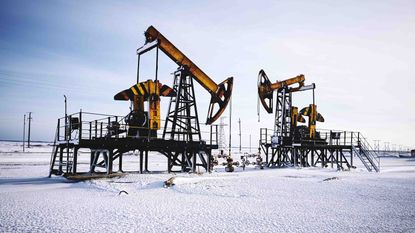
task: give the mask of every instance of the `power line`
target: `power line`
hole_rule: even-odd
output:
[[[7,85],[16,86],[46,89],[63,90],[68,90],[68,86],[72,92],[87,96],[95,96],[92,92],[96,90],[96,86],[90,84],[86,84],[80,85],[79,83],[71,81],[68,85],[64,82],[57,82],[57,80],[61,80],[61,78],[53,75],[37,74],[38,73],[28,74],[22,73],[9,71],[0,69],[0,83]],[[51,77],[47,80],[44,79],[45,75]],[[72,77],[67,77],[68,79],[71,78],[72,80]]]

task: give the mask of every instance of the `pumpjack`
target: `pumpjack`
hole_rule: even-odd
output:
[[[77,175],[77,165],[78,149],[83,148],[91,149],[91,157],[89,174],[94,173],[97,166],[105,168],[107,174],[111,174],[113,169],[113,161],[119,158],[119,170],[122,171],[122,155],[130,151],[140,151],[140,172],[148,170],[148,152],[153,150],[167,156],[167,169],[169,173],[175,166],[179,166],[181,171],[195,171],[198,166],[210,172],[212,159],[211,150],[218,148],[217,141],[217,129],[213,124],[225,110],[231,97],[233,85],[233,76],[218,84],[216,83],[154,27],[150,26],[145,32],[145,44],[136,51],[138,56],[137,73],[137,82],[129,88],[118,93],[114,96],[114,100],[131,101],[132,108],[127,116],[121,117],[107,115],[103,118],[85,122],[85,113],[79,113],[65,116],[65,124],[59,119],[51,161],[50,174],[67,175]],[[209,92],[211,97],[206,120],[206,125],[210,125],[210,134],[209,139],[202,139],[198,115],[193,80],[199,83],[203,88]],[[179,66],[175,72],[172,87],[162,84],[158,79],[158,59],[159,49]],[[140,82],[140,56],[156,48],[156,66],[155,79]],[[160,105],[161,97],[170,97],[170,102],[161,138],[157,135],[162,126],[160,111]],[[65,130],[59,130],[64,124]],[[89,130],[85,130],[85,126],[89,126]],[[58,162],[58,168],[55,167]]]
[[[272,83],[269,79],[264,70],[260,70],[258,78],[258,98],[267,113],[273,113],[274,109],[274,92],[276,92],[275,115],[274,129],[269,136],[267,128],[260,128],[259,150],[264,152],[267,167],[297,166],[316,166],[327,167],[330,163],[332,168],[335,164],[339,170],[348,169],[353,168],[353,155],[357,155],[364,165],[369,171],[380,171],[378,156],[374,153],[366,139],[358,132],[351,132],[335,130],[316,130],[316,126],[317,122],[325,122],[324,118],[321,114],[317,112],[317,107],[315,103],[315,84],[308,85],[304,85],[305,78],[302,74],[289,79]],[[292,94],[299,91],[312,90],[313,96],[313,102],[299,111],[297,107],[292,105]],[[298,123],[305,123],[306,116],[308,119],[308,125],[298,125]],[[259,103],[258,105],[258,116],[259,114]]]
[[[281,166],[289,164],[298,164],[298,159],[293,156],[294,152],[298,152],[294,148],[299,145],[307,147],[306,145],[325,144],[325,140],[320,138],[319,134],[316,130],[316,122],[324,122],[323,116],[317,112],[317,106],[315,105],[314,96],[315,84],[305,85],[305,76],[301,74],[291,78],[273,83],[270,81],[264,70],[260,70],[258,77],[258,98],[266,112],[270,114],[274,112],[275,105],[275,116],[274,127],[269,144],[266,138],[268,136],[267,129],[261,128],[260,131],[261,136],[260,143],[260,148],[262,147],[266,157],[267,166]],[[298,92],[312,90],[313,94],[313,103],[299,111],[297,107],[292,105],[292,94]],[[308,117],[308,126],[297,124],[306,122],[305,117]],[[276,92],[276,100],[274,106],[274,92]],[[258,105],[258,117],[260,111]]]
[[[211,97],[206,124],[212,124],[217,120],[226,108],[231,96],[233,84],[233,76],[227,79],[218,85],[212,80],[195,64],[178,49],[155,28],[151,25],[145,32],[146,41],[144,45],[136,51],[140,62],[140,56],[157,47],[157,61],[158,59],[158,48],[162,51],[179,66],[176,72],[174,84],[176,85],[175,90],[165,85],[163,85],[157,80],[149,80],[140,84],[137,79],[137,84],[128,89],[121,92],[114,96],[114,100],[132,100],[134,108],[129,115],[130,120],[126,123],[132,126],[149,126],[149,130],[156,130],[160,129],[160,96],[178,97],[179,95],[188,101],[194,98],[193,94],[193,83],[187,79],[191,78],[195,80],[210,93]],[[149,112],[144,112],[144,102],[149,101]],[[174,118],[177,119],[177,111],[174,111]],[[188,85],[190,90],[183,91]],[[139,69],[137,75],[139,78]],[[182,109],[178,108],[179,112]]]
[[[274,129],[274,133],[271,138],[272,146],[275,147],[287,145],[291,145],[295,142],[299,142],[303,140],[313,140],[317,139],[316,134],[316,121],[324,122],[324,119],[321,114],[317,112],[314,102],[314,94],[315,84],[308,85],[304,85],[305,79],[303,73],[297,76],[289,79],[272,83],[269,79],[264,70],[260,70],[258,78],[258,97],[263,106],[268,113],[273,113],[274,109],[274,91],[277,91],[277,96]],[[292,106],[292,93],[308,90],[313,90],[313,103],[299,111],[298,112],[298,107]],[[304,133],[305,126],[297,126],[298,122],[304,123],[305,121],[304,116],[308,116],[308,134]],[[299,85],[293,88],[292,85]]]

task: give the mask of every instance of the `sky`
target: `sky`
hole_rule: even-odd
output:
[[[257,79],[259,70],[264,69],[271,81],[283,80],[301,74],[305,74],[306,84],[316,83],[316,105],[326,122],[319,124],[317,128],[359,131],[371,142],[379,139],[382,148],[385,142],[415,148],[414,134],[415,130],[415,2],[411,1],[226,1],[10,1],[0,1],[0,139],[22,139],[23,115],[33,111],[32,139],[53,141],[57,118],[64,116],[64,93],[68,98],[68,112],[83,111],[125,115],[129,112],[129,103],[112,100],[115,94],[135,84],[137,65],[136,49],[144,44],[144,32],[150,25],[154,26],[172,42],[218,84],[230,76],[234,76],[234,88],[232,106],[233,145],[237,145],[237,120],[241,119],[243,145],[248,145],[251,134],[253,148],[257,146],[259,127],[273,128],[274,116],[261,109],[260,123],[257,114]],[[160,55],[159,78],[161,82],[171,86],[173,81],[171,73],[178,67],[164,55]],[[144,79],[154,79],[155,53],[151,52],[141,58],[140,77]],[[204,89],[196,84],[197,101],[200,121],[205,122],[210,97]],[[311,103],[311,92],[293,94],[293,104],[301,108]],[[162,116],[164,118],[169,99],[164,98],[162,102]]]

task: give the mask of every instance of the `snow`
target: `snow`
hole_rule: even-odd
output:
[[[361,166],[349,172],[341,172],[328,168],[307,168],[261,169],[250,166],[244,171],[238,167],[234,173],[225,173],[223,167],[218,167],[210,174],[169,174],[162,172],[156,172],[152,174],[131,174],[118,178],[92,180],[83,182],[72,182],[60,177],[47,178],[51,147],[45,144],[29,149],[29,153],[15,152],[21,150],[18,143],[0,142],[0,232],[132,232],[415,232],[415,159],[409,158],[386,157],[381,159],[382,169],[381,173],[369,173]],[[150,154],[150,169],[165,169],[165,161],[161,155]],[[124,161],[130,161],[129,170],[138,170],[137,156],[131,155],[125,157]],[[175,176],[175,185],[169,188],[163,188],[163,181]],[[119,194],[122,189],[128,193]]]

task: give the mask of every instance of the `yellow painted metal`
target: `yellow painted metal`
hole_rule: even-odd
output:
[[[164,86],[159,83],[159,81],[147,80],[148,81],[138,83],[130,88],[121,92],[114,96],[114,99],[119,100],[131,100],[133,103],[133,111],[140,111],[144,112],[144,102],[148,100],[149,112],[148,110],[149,120],[149,129],[156,130],[160,129],[161,124],[160,113],[160,95],[166,96],[170,96],[173,91],[170,87]],[[160,88],[164,89],[164,93],[160,93]]]
[[[149,96],[149,128],[155,130],[161,129],[160,128],[160,91],[158,83],[151,81],[153,80],[148,80],[146,83]]]
[[[297,107],[292,106],[291,109],[291,123],[292,127],[296,127],[297,125],[298,109]]]
[[[309,121],[310,139],[314,139],[315,138],[316,126],[316,117],[317,113],[316,109],[316,105],[312,104],[310,104],[309,109]]]
[[[297,121],[300,117],[304,116],[308,116],[309,118],[308,123],[309,127],[310,139],[314,139],[315,138],[316,128],[316,123],[317,121],[322,122],[324,122],[324,120],[323,116],[319,113],[317,111],[317,106],[313,104],[310,104],[309,106],[302,109],[299,114],[297,118]]]
[[[136,89],[135,88],[131,88],[131,89],[134,94],[134,95],[138,95],[138,93]]]
[[[291,109],[291,124],[294,129],[296,127],[298,122],[304,123],[305,121],[305,119],[301,116],[303,115],[299,115],[298,107],[292,106]]]
[[[195,80],[211,94],[211,99],[208,111],[208,115],[207,117],[206,124],[211,124],[218,119],[225,109],[231,97],[233,85],[233,77],[230,77],[219,84],[217,84],[196,65],[177,48],[155,28],[151,26],[145,31],[146,43],[150,43],[157,40],[158,44],[158,48],[164,52],[167,56],[180,66],[186,67],[189,72],[191,73]]]
[[[277,82],[270,85],[271,90],[269,91],[277,90],[281,88],[295,84],[299,83],[302,87],[305,80],[305,79],[304,75],[301,74],[297,76],[286,80],[281,81],[277,81]]]
[[[137,87],[137,88],[141,94],[141,95],[145,95],[143,94],[145,93],[141,85],[139,84],[135,86]],[[135,87],[131,88],[134,89],[134,88]]]
[[[180,66],[186,66],[195,78],[196,81],[201,84],[204,88],[210,92],[216,92],[218,89],[218,85],[212,80],[195,64],[187,57],[177,48],[154,27],[150,26],[145,33],[146,39],[146,43],[154,42],[153,41],[158,39],[158,45],[161,50],[171,59]]]

